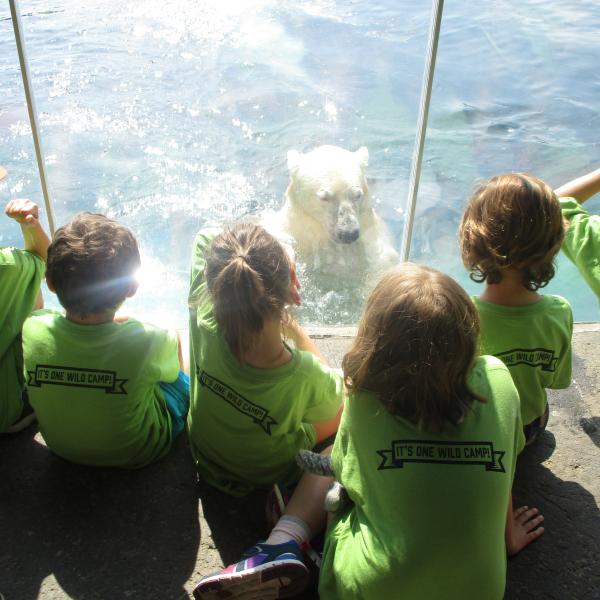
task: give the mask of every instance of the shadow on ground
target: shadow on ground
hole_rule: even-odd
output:
[[[235,500],[197,481],[185,436],[180,436],[169,455],[157,464],[135,472],[78,467],[53,456],[37,439],[35,426],[20,434],[0,437],[0,599],[9,600],[121,600],[181,600],[188,597],[197,580],[238,559],[243,551],[267,535],[264,492]],[[599,333],[595,330],[575,337],[574,384],[569,389],[550,394],[551,417],[548,431],[519,457],[514,489],[515,505],[537,506],[545,516],[546,534],[508,563],[507,600],[600,600],[600,532],[599,489],[600,403],[597,352]],[[333,365],[338,366],[349,339],[325,339],[319,344]],[[317,600],[315,582],[300,600]]]
[[[137,471],[87,468],[70,464],[55,456],[34,439],[35,426],[17,436],[0,436],[1,477],[0,496],[0,591],[6,600],[61,599],[66,597],[103,600],[123,598],[168,599],[188,598],[184,585],[194,570],[200,539],[197,493],[194,470],[184,438],[180,437],[171,453],[157,464]],[[40,595],[41,582],[52,574],[57,583],[47,583]]]
[[[267,523],[266,510],[267,492],[255,492],[241,499],[230,497],[201,482],[199,486],[204,518],[211,532],[211,537],[215,548],[218,552],[224,566],[238,561],[242,553],[257,541],[266,539],[270,529]],[[297,596],[298,600],[317,600],[317,575],[313,569],[311,585],[302,596]]]
[[[561,479],[542,464],[553,454],[556,444],[553,434],[546,430],[533,447],[525,449],[518,461],[513,494],[515,506],[527,505],[538,507],[545,518],[545,533],[541,538],[508,562],[508,575],[506,600],[528,599],[563,600],[600,599],[600,512],[593,495],[578,483]]]

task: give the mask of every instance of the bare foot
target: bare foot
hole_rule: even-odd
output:
[[[544,521],[544,517],[539,514],[538,508],[530,508],[527,506],[523,506],[513,511],[512,518],[507,524],[507,531],[506,542],[508,555],[512,556],[516,554],[529,544],[541,536],[544,532],[544,527],[538,525]]]

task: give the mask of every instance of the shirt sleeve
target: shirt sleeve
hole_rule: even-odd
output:
[[[190,310],[195,312],[198,323],[213,329],[216,325],[213,315],[213,305],[208,293],[205,275],[206,263],[206,254],[211,242],[221,231],[217,229],[206,229],[200,231],[195,237],[192,250],[190,283],[188,301]]]
[[[316,387],[311,402],[307,407],[303,420],[309,423],[313,423],[330,420],[336,416],[344,399],[344,388],[342,376],[335,370],[324,365],[312,354],[313,367],[319,371],[313,377]]]
[[[351,407],[348,403],[345,408],[340,421],[340,425],[336,434],[331,455],[333,472],[337,481],[344,485],[345,472],[344,471],[344,460],[345,456],[348,452],[348,448],[350,441],[348,422],[350,418]],[[347,402],[353,402],[350,397]]]
[[[563,216],[569,223],[562,246],[563,252],[575,265],[584,279],[600,300],[600,216],[590,214],[572,197],[559,198]]]
[[[567,300],[563,299],[565,315],[565,320],[563,333],[565,342],[556,366],[554,379],[551,389],[563,389],[571,386],[572,374],[572,348],[573,318],[571,307]]]
[[[40,257],[28,251],[14,248],[2,248],[0,254],[0,346],[4,340],[10,343],[20,333],[23,323],[33,308],[45,270],[45,263]],[[6,347],[1,347],[0,354],[5,352]]]
[[[155,373],[157,381],[168,382],[172,382],[176,380],[179,374],[180,368],[178,353],[178,339],[176,331],[172,330],[165,330],[157,329],[155,332],[155,350],[152,360],[153,373]]]

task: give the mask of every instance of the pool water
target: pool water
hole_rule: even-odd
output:
[[[185,326],[187,319],[186,295],[191,243],[197,229],[280,207],[288,178],[285,154],[292,148],[303,152],[326,142],[354,150],[365,144],[370,151],[369,183],[377,208],[400,245],[430,13],[428,2],[360,2],[255,0],[215,2],[188,0],[117,2],[113,0],[20,1],[30,67],[38,106],[50,188],[58,225],[80,210],[102,211],[131,227],[140,241],[144,263],[138,295],[127,303],[125,311],[158,323]],[[556,186],[597,166],[600,159],[597,50],[600,8],[595,1],[524,0],[518,3],[498,0],[490,3],[447,2],[444,13],[411,258],[449,272],[475,294],[479,287],[468,279],[459,258],[455,232],[463,206],[476,180],[507,171],[524,170]],[[0,8],[0,162],[10,174],[0,185],[0,201],[26,196],[42,201],[8,6],[5,2]],[[317,325],[353,325],[359,316],[364,292],[346,281],[342,272],[325,290],[313,280],[310,266],[301,264],[303,291],[302,322]],[[546,290],[568,297],[578,321],[599,320],[598,303],[571,265],[561,255],[557,277]],[[0,244],[20,244],[19,229],[5,217],[0,222]],[[600,210],[600,197],[589,202],[590,210]]]

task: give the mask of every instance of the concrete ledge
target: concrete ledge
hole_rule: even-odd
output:
[[[264,494],[256,494],[242,501],[231,499],[197,482],[185,438],[180,436],[171,453],[159,463],[139,471],[92,469],[72,465],[50,454],[34,426],[15,436],[0,436],[0,600],[48,600],[187,599],[197,579],[237,559],[243,550],[265,534]],[[509,563],[507,599],[600,600],[600,359],[600,324],[577,324],[574,339],[574,384],[567,390],[550,393],[551,415],[548,431],[519,460],[514,491],[515,503],[539,507],[546,518],[546,535]],[[344,352],[350,344],[354,330],[315,330],[316,341],[333,365],[339,366]],[[314,586],[302,597],[306,600],[317,598]]]

